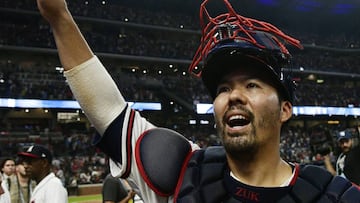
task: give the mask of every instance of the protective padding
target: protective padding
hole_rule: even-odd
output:
[[[147,183],[158,195],[167,196],[174,192],[183,165],[188,155],[192,152],[191,146],[188,140],[180,134],[172,130],[164,128],[156,128],[148,131],[143,134],[137,144],[136,154],[136,158],[139,169],[144,179]]]

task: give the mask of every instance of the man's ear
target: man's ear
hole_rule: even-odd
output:
[[[292,104],[288,101],[283,101],[281,105],[281,113],[280,117],[281,121],[285,123],[287,121],[291,118],[292,114]]]

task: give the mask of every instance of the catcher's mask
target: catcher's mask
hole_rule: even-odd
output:
[[[223,0],[229,13],[221,14],[213,18],[209,14],[206,8],[206,4],[211,0],[205,0],[200,7],[200,21],[202,29],[202,34],[201,43],[197,51],[189,68],[189,72],[201,78],[214,100],[216,96],[217,87],[223,76],[243,67],[248,67],[259,68],[258,72],[262,72],[262,76],[270,76],[268,79],[277,90],[281,98],[292,102],[294,83],[288,72],[284,72],[284,67],[290,63],[291,56],[284,44],[289,43],[301,49],[302,47],[299,41],[288,36],[274,26],[268,23],[244,17],[235,12],[228,0]],[[197,67],[202,59],[204,63],[202,68]],[[209,22],[204,24],[204,16]]]

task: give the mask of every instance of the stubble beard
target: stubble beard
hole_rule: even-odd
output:
[[[349,152],[350,151],[350,147],[343,147],[342,150],[344,154],[345,152],[345,154]]]
[[[222,140],[223,145],[228,155],[229,156],[233,159],[241,161],[244,161],[244,159],[252,159],[252,155],[255,155],[255,153],[258,149],[258,145],[255,140],[256,136],[255,138],[256,132],[254,127],[252,123],[252,129],[250,133],[242,134],[234,134],[230,135],[225,132],[224,128],[218,129],[218,133],[220,136]]]

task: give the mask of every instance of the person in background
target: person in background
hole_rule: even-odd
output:
[[[359,131],[354,131],[356,132],[351,135],[353,135],[352,142],[353,142],[351,150],[347,153],[345,161],[344,172],[345,175],[347,179],[349,179],[352,183],[356,184],[359,189],[360,189],[360,152],[359,135]]]
[[[356,185],[360,186],[360,146],[354,142],[354,138],[350,130],[340,131],[337,135],[337,142],[341,152],[336,159],[335,168],[332,162],[329,154],[324,156],[324,163],[326,168],[330,173],[334,175],[338,175],[348,179]]]
[[[37,184],[32,193],[30,198],[30,202],[35,203],[67,203],[68,201],[67,191],[62,184],[59,178],[57,178],[53,172],[51,172],[52,161],[52,157],[51,153],[48,149],[41,145],[31,145],[26,151],[18,153],[20,163],[22,163],[24,167],[26,172],[31,178],[35,180]]]
[[[58,177],[60,179],[63,185],[64,187],[65,185],[65,178],[66,180],[64,172],[61,167],[61,165],[54,165],[53,163],[53,171],[57,178]]]
[[[19,188],[17,182],[18,184],[16,173],[15,159],[11,158],[5,158],[4,160],[3,158],[2,166],[3,180],[6,187],[9,192],[10,192],[11,200],[12,203],[17,203],[20,201],[19,196]]]
[[[135,192],[129,187],[127,187],[121,179],[114,177],[110,174],[108,174],[104,180],[102,190],[102,195],[103,203],[132,203],[135,195]]]
[[[36,185],[36,182],[30,178],[29,174],[27,173],[26,173],[24,165],[21,162],[17,161],[16,166],[17,184],[19,189],[18,190],[19,192],[18,197],[19,195],[19,199],[18,203],[28,203],[30,199],[30,197]]]
[[[1,174],[0,177],[0,203],[11,203],[11,199],[10,194],[7,188],[5,181],[3,181]]]
[[[200,19],[202,26],[202,37],[200,46],[189,69],[191,73],[201,78],[213,98],[214,116],[217,130],[223,145],[202,149],[175,131],[155,126],[127,104],[116,84],[106,69],[90,48],[85,40],[67,7],[65,0],[36,0],[41,14],[51,26],[66,79],[83,111],[99,133],[95,140],[95,145],[110,157],[109,166],[112,175],[134,181],[139,188],[144,202],[155,203],[177,202],[184,203],[233,203],[237,202],[256,203],[261,202],[274,203],[304,202],[308,203],[321,202],[346,202],[357,203],[360,198],[360,191],[347,180],[339,176],[332,176],[327,170],[320,167],[286,162],[280,156],[280,139],[281,127],[292,117],[292,100],[293,82],[283,69],[289,65],[291,56],[283,43],[289,43],[301,48],[299,41],[288,36],[271,24],[241,16],[235,12],[228,0],[218,1],[225,4],[228,12],[211,17],[206,6],[209,1],[205,0],[200,7]],[[204,66],[199,65],[203,59]]]

